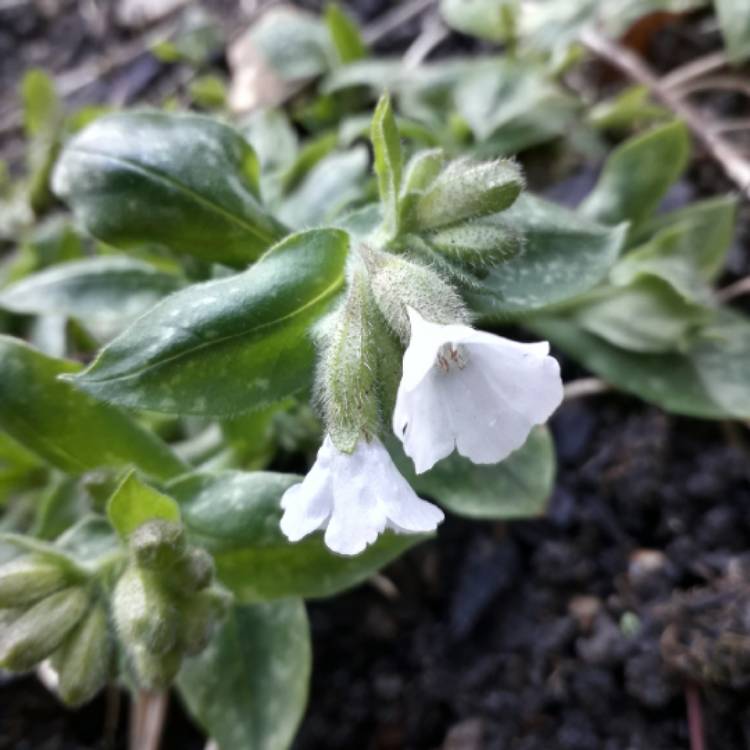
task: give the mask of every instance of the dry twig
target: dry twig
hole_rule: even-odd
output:
[[[716,71],[726,66],[728,62],[725,54],[722,50],[701,57],[677,68],[665,76],[661,80],[661,85],[666,89],[674,89],[679,88],[704,76],[709,73]]]
[[[612,390],[611,386],[599,378],[590,377],[588,378],[582,378],[568,382],[564,387],[564,401],[569,401],[578,398],[607,392]]]
[[[656,98],[686,122],[688,126],[707,151],[723,168],[728,177],[739,187],[746,196],[750,195],[750,164],[736,147],[721,136],[694,106],[683,100],[679,92],[664,85],[664,79],[660,79],[641,58],[617,42],[609,39],[593,29],[587,29],[581,36],[582,43],[599,57],[619,69],[632,79],[648,87]]]
[[[725,304],[745,295],[750,294],[750,277],[745,277],[721,289],[716,292],[716,298],[720,303]]]
[[[390,11],[382,15],[365,29],[362,36],[365,42],[369,45],[374,44],[402,25],[423,12],[436,3],[436,0],[412,0],[396,6]]]
[[[420,65],[435,48],[449,35],[449,31],[438,15],[426,20],[424,27],[421,33],[411,45],[404,55],[403,60],[404,67],[409,68],[414,68]]]

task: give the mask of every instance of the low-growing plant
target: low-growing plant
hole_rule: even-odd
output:
[[[176,687],[189,711],[221,748],[288,748],[305,709],[311,656],[304,600],[331,596],[357,584],[436,532],[446,512],[477,519],[515,519],[542,514],[554,483],[555,449],[545,424],[563,399],[562,379],[548,342],[612,385],[676,413],[707,418],[750,418],[750,323],[718,301],[713,288],[733,236],[735,199],[721,196],[661,214],[657,210],[690,158],[689,135],[661,109],[632,98],[592,114],[560,83],[560,56],[539,56],[537,35],[522,36],[507,8],[498,17],[491,38],[510,44],[509,54],[405,68],[395,61],[372,60],[352,22],[333,7],[322,20],[290,27],[307,58],[278,55],[277,26],[268,21],[253,33],[282,81],[323,75],[320,88],[293,104],[294,124],[283,109],[266,109],[229,125],[225,117],[149,110],[96,113],[65,119],[49,85],[37,72],[26,79],[29,134],[46,133],[44,156],[16,190],[11,236],[22,238],[0,277],[0,503],[5,509],[0,536],[0,667],[21,672],[48,665],[65,704],[80,706],[109,684],[125,684],[135,693]],[[600,130],[634,120],[659,123],[613,150],[593,190],[576,210],[527,191],[521,163],[507,155],[563,138],[579,152],[601,149]],[[463,31],[477,28],[455,3],[445,2],[445,18]],[[223,108],[226,98],[213,78],[206,106]],[[54,195],[73,212],[49,215]],[[313,133],[300,144],[300,123]],[[495,333],[511,324],[510,339]]]

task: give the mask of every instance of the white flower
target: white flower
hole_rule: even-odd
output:
[[[384,529],[389,528],[400,533],[432,532],[444,518],[443,512],[435,506],[419,498],[398,471],[385,448],[377,438],[367,441],[361,439],[352,454],[342,453],[334,445],[330,437],[326,436],[313,466],[303,482],[288,489],[280,500],[284,513],[281,522],[281,530],[294,543],[315,530],[325,528],[325,542],[331,550],[346,555],[353,555],[363,551],[368,544],[373,543]]]
[[[417,473],[425,472],[456,448],[459,453],[479,464],[499,462],[524,444],[533,426],[545,422],[561,402],[563,393],[559,366],[556,360],[549,356],[549,343],[523,344],[461,325],[438,325],[425,320],[410,307],[411,338],[403,360],[403,375],[399,386],[393,418],[393,429],[404,445],[406,453],[413,459]]]

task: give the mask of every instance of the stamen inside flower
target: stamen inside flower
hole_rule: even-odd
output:
[[[436,366],[445,373],[449,372],[453,369],[463,370],[466,366],[468,362],[468,358],[466,350],[463,346],[449,342],[442,345],[438,351],[436,358]]]

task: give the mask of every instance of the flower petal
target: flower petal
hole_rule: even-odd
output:
[[[393,431],[403,443],[406,454],[413,460],[417,473],[423,473],[432,467],[436,462],[449,455],[455,448],[454,430],[438,382],[446,376],[433,367],[431,372],[425,378],[421,386],[412,390],[399,388],[393,419]]]
[[[545,422],[562,401],[562,384],[558,363],[549,354],[549,342],[521,343],[461,325],[440,326],[424,320],[416,311],[409,309],[413,335],[404,358],[404,371],[393,416],[393,430],[414,462],[417,473],[423,473],[455,449],[476,463],[496,463],[524,444],[533,426]],[[462,367],[452,367],[445,373],[436,367],[437,354],[444,343],[462,348],[466,362]]]
[[[370,544],[376,541],[379,534],[385,529],[387,521],[384,508],[377,502],[377,492],[375,486],[377,478],[373,476],[372,465],[376,441],[370,442],[360,441],[352,455],[342,454],[336,459],[333,473],[334,505],[332,514],[325,533],[325,542],[331,550],[346,555],[353,555],[363,551]]]
[[[312,467],[302,482],[287,489],[281,499],[281,507],[285,510],[280,522],[280,529],[291,542],[299,541],[303,537],[324,526],[332,511],[334,499],[331,472],[331,451],[335,449],[329,439],[326,438]]]
[[[418,312],[411,307],[407,307],[411,325],[411,334],[410,341],[403,358],[403,373],[399,389],[411,390],[417,386],[435,365],[438,352],[441,346],[446,343],[445,334],[446,327],[426,321]]]
[[[546,341],[535,344],[519,344],[496,336],[498,340],[485,346],[472,347],[472,356],[476,358],[487,376],[492,387],[499,393],[518,411],[529,417],[534,424],[545,423],[562,402],[563,390],[559,364],[553,357],[541,355],[549,349]]]
[[[446,407],[451,410],[451,419],[455,429],[456,446],[459,452],[476,463],[497,463],[524,444],[533,426],[545,422],[562,401],[562,386],[558,363],[551,357],[543,355],[544,348],[537,345],[522,345],[497,337],[499,341],[489,346],[485,343],[468,347],[469,366],[445,379]]]
[[[389,527],[400,533],[428,532],[433,531],[444,518],[442,510],[430,503],[419,498],[409,484],[399,472],[386,450],[379,441],[373,441],[373,448],[371,462],[372,480],[371,485],[379,502],[386,512]]]

